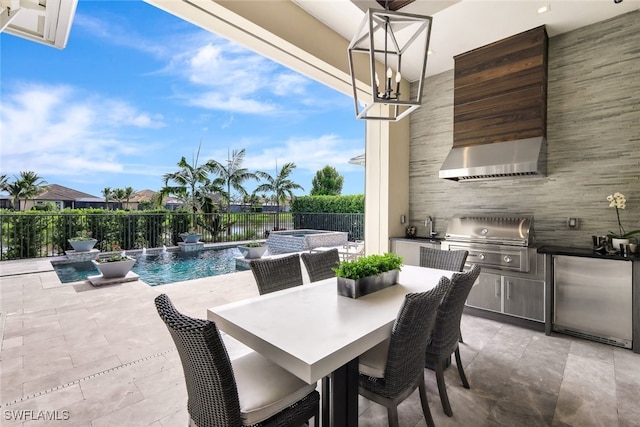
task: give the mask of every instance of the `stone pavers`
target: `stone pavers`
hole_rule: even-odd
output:
[[[27,418],[52,417],[58,420],[27,422],[23,425],[137,426],[187,426],[186,393],[180,361],[170,336],[155,310],[153,300],[159,293],[167,293],[178,309],[191,316],[206,317],[206,308],[259,295],[251,271],[153,287],[139,281],[97,288],[85,283],[61,284],[47,260],[0,262],[0,398],[2,426],[22,425]],[[447,369],[446,376],[454,417],[448,418],[442,411],[433,372],[425,371],[430,406],[437,426],[559,425],[603,425],[640,426],[637,396],[640,391],[640,356],[630,351],[561,335],[551,336],[480,318],[464,315],[462,327],[465,343],[461,345],[462,358],[471,386],[470,391],[462,388],[455,369]],[[401,426],[424,427],[418,395],[414,393],[399,408]],[[386,409],[360,398],[360,426],[386,426]],[[234,357],[250,350],[230,337],[224,336],[230,355]]]

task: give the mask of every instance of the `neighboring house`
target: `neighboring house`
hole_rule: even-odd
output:
[[[0,209],[7,209],[11,208],[11,201],[10,196],[6,195],[0,195]]]
[[[104,207],[104,199],[82,192],[56,184],[47,185],[47,190],[34,198],[34,199],[21,202],[21,210],[30,210],[35,205],[42,204],[50,202],[56,205],[59,209],[72,208]]]
[[[133,210],[141,210],[140,203],[143,202],[147,202],[153,204],[157,193],[152,190],[147,189],[136,192],[130,200],[126,208]],[[182,202],[174,197],[167,196],[163,198],[163,208],[170,210],[176,210],[182,208]],[[125,201],[124,203],[126,206],[127,204]]]

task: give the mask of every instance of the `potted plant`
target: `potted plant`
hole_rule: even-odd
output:
[[[81,230],[77,232],[75,237],[68,239],[68,241],[76,252],[86,252],[91,250],[98,241],[92,237],[92,232],[85,230]]]
[[[197,232],[194,228],[190,228],[187,232],[181,233],[179,235],[184,242],[185,243],[197,243],[202,236],[202,234]]]
[[[615,251],[620,251],[620,245],[629,245],[629,238],[636,234],[640,233],[640,229],[626,232],[621,223],[619,209],[626,209],[626,199],[624,195],[618,192],[614,193],[606,198],[609,203],[609,207],[614,207],[616,210],[616,214],[618,225],[618,233],[610,231],[607,236],[609,237],[612,248]]]
[[[333,270],[336,274],[337,278],[337,290],[339,295],[355,298],[374,292],[393,285],[397,283],[400,269],[404,259],[396,254],[386,253],[382,255],[375,254],[348,261],[343,261]]]
[[[93,263],[105,279],[120,278],[124,278],[134,265],[137,259],[126,255],[124,251],[121,253],[113,253],[103,257],[99,257],[92,261]]]
[[[266,251],[268,247],[264,242],[253,241],[247,243],[243,245],[238,245],[238,248],[242,254],[246,259],[256,259],[262,257]]]

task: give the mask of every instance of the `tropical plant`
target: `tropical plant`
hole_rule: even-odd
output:
[[[104,196],[105,204],[105,209],[108,209],[109,207],[109,202],[112,196],[112,190],[110,187],[106,187],[101,191],[103,198]]]
[[[209,174],[214,172],[217,167],[217,162],[210,160],[200,165],[198,163],[201,146],[201,142],[196,154],[190,164],[183,155],[177,165],[181,169],[172,173],[168,173],[163,176],[164,186],[159,193],[160,198],[169,195],[173,195],[188,200],[192,213],[192,226],[196,225],[197,217],[197,213],[201,208],[208,191],[210,191],[211,180],[209,178]],[[169,185],[169,183],[174,183],[174,185]]]
[[[299,189],[304,190],[302,186],[289,179],[290,175],[296,167],[295,163],[291,162],[287,162],[279,171],[276,162],[276,173],[275,177],[265,172],[259,171],[255,173],[262,179],[266,180],[267,182],[260,185],[255,189],[255,192],[264,192],[273,194],[276,204],[278,214],[280,211],[280,205],[286,203],[287,199],[294,199],[293,190]],[[279,230],[279,215],[276,215],[275,228]]]
[[[312,188],[309,194],[313,196],[320,195],[340,195],[342,190],[344,179],[334,167],[328,165],[317,172],[312,181]]]
[[[32,171],[21,171],[19,176],[14,176],[14,182],[9,184],[5,182],[4,189],[9,192],[14,209],[20,210],[20,205],[21,199],[27,201],[34,198],[40,194],[47,190],[46,181],[34,172]]]
[[[130,202],[131,198],[135,195],[135,191],[132,186],[128,186],[123,189],[123,193],[124,199],[126,202],[126,209],[130,209]]]
[[[8,176],[5,174],[0,174],[0,192],[5,191],[7,190],[8,182]]]
[[[245,157],[245,149],[233,150],[227,160],[225,165],[217,161],[213,161],[214,165],[214,171],[219,177],[213,182],[224,189],[221,194],[226,204],[227,223],[231,221],[231,202],[232,198],[231,189],[237,191],[241,197],[249,195],[242,184],[246,181],[250,179],[258,180],[257,173],[250,172],[248,169],[241,167]],[[230,234],[230,229],[227,230]]]
[[[112,199],[119,203],[119,207],[121,208],[122,207],[122,203],[126,200],[125,190],[121,188],[116,188],[112,191],[111,195]]]
[[[400,269],[403,262],[403,258],[393,253],[387,253],[383,254],[374,254],[367,256],[358,258],[354,260],[341,261],[339,265],[332,269],[336,274],[336,276],[354,280],[370,276],[374,276],[392,270]]]
[[[197,219],[197,224],[211,234],[214,242],[218,241],[221,234],[229,230],[235,223],[235,221],[225,221],[222,214],[219,213],[218,207],[214,202],[212,198],[207,197],[202,207],[202,211],[207,215]]]

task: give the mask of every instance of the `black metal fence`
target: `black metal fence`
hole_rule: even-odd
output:
[[[266,238],[271,230],[308,228],[335,231],[348,231],[350,240],[362,239],[364,214],[248,213],[233,213],[229,216],[223,213],[194,215],[187,212],[161,212],[147,213],[143,211],[117,212],[104,210],[104,213],[82,213],[16,212],[0,213],[0,259],[22,259],[62,255],[67,250],[73,249],[67,240],[82,232],[87,232],[98,241],[96,248],[103,251],[151,248],[176,245],[181,241],[180,234],[192,228],[202,236],[200,240],[204,242],[225,242]]]

